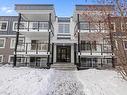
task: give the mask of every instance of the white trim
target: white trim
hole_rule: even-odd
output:
[[[5,48],[6,38],[0,38],[0,40],[3,39],[4,41],[3,47],[0,47],[1,48]]]
[[[11,31],[17,31],[17,29],[14,29],[15,23],[18,23],[18,21],[13,21],[13,29],[12,27],[13,30]],[[26,27],[28,27],[28,22],[20,22],[20,23],[24,23],[25,24],[26,23]],[[26,31],[28,29],[20,29],[20,31]]]
[[[12,45],[13,39],[14,41],[14,45],[15,43],[16,38],[11,38],[10,44],[10,48],[13,49],[16,47]]]
[[[10,47],[12,49],[16,48],[15,47],[15,43],[16,39],[15,37],[13,38],[11,38]],[[23,40],[24,43],[24,38],[20,37],[19,36],[19,40]],[[13,47],[12,42],[14,39],[14,45]]]
[[[1,63],[3,62],[3,55],[0,55],[0,57],[2,57],[0,64]]]
[[[8,27],[8,21],[0,21],[0,23],[7,23],[6,28],[7,29],[1,29],[1,28],[0,26],[0,31],[7,31]]]
[[[13,55],[9,55],[8,59],[8,63],[12,63],[14,62],[10,62],[10,58],[15,56]]]

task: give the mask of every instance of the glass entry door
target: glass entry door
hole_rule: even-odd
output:
[[[71,62],[71,46],[57,46],[57,62]]]

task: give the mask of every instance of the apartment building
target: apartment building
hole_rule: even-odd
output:
[[[93,7],[90,11],[90,5],[76,5],[75,8],[74,12],[72,17],[60,17],[56,16],[54,5],[50,4],[15,4],[15,9],[19,16],[1,16],[0,19],[0,62],[4,64],[7,63],[13,63],[14,66],[22,66],[43,67],[50,68],[50,66],[57,63],[62,64],[71,64],[75,65],[79,68],[93,68],[105,66],[105,65],[112,66],[112,61],[114,57],[114,55],[112,52],[111,45],[105,40],[107,36],[103,37],[98,35],[98,37],[96,34],[96,30],[105,31],[109,31],[107,30],[98,28],[92,25],[94,24],[87,19],[86,19],[79,14],[82,12],[89,12],[93,13],[98,10],[105,7],[110,10],[107,11],[111,12],[112,10],[112,6],[98,5],[91,5],[95,7],[96,10]],[[97,36],[93,41],[89,40],[90,38],[90,34],[93,38],[92,34],[93,35]],[[115,27],[117,23],[113,22],[115,23],[112,23],[113,30],[115,31]],[[97,22],[95,23],[99,25],[103,24],[104,23]]]

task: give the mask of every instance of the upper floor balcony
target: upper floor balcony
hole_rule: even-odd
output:
[[[54,28],[51,22],[51,28],[49,31],[49,26],[49,22],[45,21],[21,21],[19,27],[19,32],[24,35],[31,38],[36,38],[43,37],[45,40],[45,36],[47,39],[49,35],[49,32],[50,30],[52,37],[54,34]],[[16,31],[17,31],[17,28],[18,24],[19,23],[15,22],[13,24],[13,30]]]

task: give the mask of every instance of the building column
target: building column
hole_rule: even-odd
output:
[[[13,66],[16,66],[17,60],[17,49],[19,37],[19,31],[21,18],[21,14],[19,14],[18,22],[16,35],[16,39],[15,46],[14,55],[14,59]]]
[[[48,30],[49,34],[48,43],[48,52],[47,65],[49,69],[50,66],[50,47],[51,41],[50,43],[51,31],[51,12],[49,15],[49,25]]]

